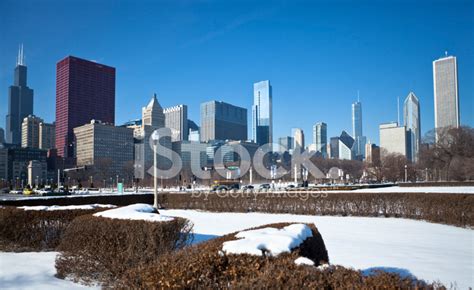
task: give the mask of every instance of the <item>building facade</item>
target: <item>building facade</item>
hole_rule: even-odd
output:
[[[39,148],[39,124],[43,122],[43,119],[40,118],[33,115],[28,115],[30,116],[25,117],[22,122],[22,131],[21,146],[25,148],[27,147],[30,148]]]
[[[363,134],[362,110],[362,105],[360,101],[352,103],[352,136],[355,142],[353,151],[354,155],[354,159],[358,159],[362,160],[365,156],[365,150],[366,138]]]
[[[327,149],[326,151],[327,145],[327,124],[323,122],[317,122],[313,127],[313,144],[315,144],[315,151],[321,153],[321,154],[325,159],[327,156]]]
[[[202,142],[205,142],[213,140],[247,140],[247,109],[232,105],[224,102],[210,101],[211,102],[202,103],[200,110],[201,120],[200,137]]]
[[[390,123],[382,124],[379,126],[380,138],[380,154],[382,158],[385,154],[394,153],[400,154],[406,157],[410,155],[408,143],[409,144],[408,139],[411,134],[407,131],[405,126],[398,126],[398,122],[394,122]]]
[[[272,104],[272,87],[269,80],[265,80],[260,82],[254,83],[254,100],[252,108],[252,138],[257,144],[262,145],[273,142],[273,131]]]
[[[23,119],[33,113],[33,90],[28,87],[27,82],[27,67],[24,60],[23,47],[21,47],[19,52],[16,66],[14,72],[14,81],[13,85],[9,87],[8,102],[8,113],[6,117],[6,142],[12,144],[21,145],[21,133],[22,129],[21,127]]]
[[[279,152],[282,153],[287,152],[285,151],[292,152],[294,143],[294,141],[293,137],[289,136],[284,136],[286,137],[280,137],[278,142],[279,146]]]
[[[293,138],[294,142],[293,146],[294,150],[297,150],[301,152],[304,150],[305,146],[304,133],[302,129],[300,128],[294,128],[292,129],[293,133]]]
[[[93,166],[100,170],[103,170],[102,174],[109,176],[121,175],[127,162],[133,164],[134,156],[134,150],[133,129],[122,127],[117,127],[111,124],[103,123],[99,121],[91,120],[89,124],[74,128],[74,132],[76,143],[76,162],[77,166]]]
[[[419,100],[413,92],[410,92],[404,102],[404,125],[408,131],[410,135],[409,142],[408,146],[410,147],[409,154],[407,158],[413,162],[417,162],[419,156],[419,152],[421,144],[421,132],[420,105]]]
[[[334,159],[338,159],[339,157],[339,137],[331,137],[330,140],[330,145],[329,143],[330,151],[330,158]]]
[[[172,129],[172,142],[179,141],[183,141],[188,140],[189,133],[188,122],[188,109],[186,105],[178,105],[173,107],[164,109],[163,112],[165,116],[165,127]]]
[[[2,128],[0,128],[0,144],[5,143],[5,138],[4,129]]]
[[[8,177],[7,179],[14,183],[18,186],[23,186],[27,184],[28,180],[28,166],[31,161],[35,160],[41,163],[41,166],[46,169],[47,167],[47,151],[35,148],[22,148],[14,146],[15,147],[8,148]]]
[[[433,62],[433,71],[434,95],[435,129],[449,127],[460,127],[459,103],[458,86],[457,64],[456,57],[452,56],[447,56],[434,61]]]
[[[56,129],[55,123],[51,124],[43,122],[42,121],[39,125],[39,148],[42,149],[46,150],[55,149],[55,127]]]
[[[350,160],[354,159],[355,155],[355,149],[354,151],[355,144],[355,140],[345,131],[343,131],[338,139],[338,158],[344,160]]]
[[[134,126],[134,146],[135,150],[134,159],[135,164],[134,166],[135,170],[134,174],[135,178],[144,179],[151,176],[150,172],[153,168],[154,156],[152,136],[155,130],[165,128],[165,115],[155,93],[147,106],[142,108],[142,119],[141,126]],[[167,149],[171,151],[172,149],[172,134],[171,129],[167,128],[170,137],[160,136],[159,143],[162,147],[157,148],[157,168],[165,170],[170,168],[172,159]]]
[[[66,157],[74,157],[74,128],[87,124],[93,119],[100,120],[105,123],[115,124],[115,68],[94,62],[71,56],[70,55],[57,63],[56,68],[56,126],[55,141],[59,156]]]

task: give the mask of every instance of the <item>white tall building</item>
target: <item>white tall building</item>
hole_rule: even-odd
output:
[[[157,99],[156,94],[154,94],[152,98],[146,107],[142,108],[142,126],[151,126],[159,128],[165,127],[165,116],[163,112],[163,110]]]
[[[396,153],[401,154],[407,157],[408,148],[407,143],[407,132],[405,126],[398,126],[398,122],[390,122],[392,123],[387,123],[379,125],[380,139],[381,157],[383,157],[384,153]]]
[[[303,151],[305,147],[304,138],[304,133],[302,129],[298,128],[294,128],[293,131],[293,136],[294,144],[293,149],[296,150]]]
[[[410,92],[404,102],[404,125],[406,128],[409,135],[408,142],[409,149],[407,158],[415,163],[417,161],[421,143],[420,115],[420,105],[419,100],[413,92]]]
[[[433,62],[434,99],[435,127],[436,129],[446,127],[460,127],[459,104],[458,86],[457,65],[456,56],[447,56],[434,61]]]
[[[39,148],[39,126],[43,121],[44,120],[40,118],[33,115],[29,115],[23,119],[21,126],[21,143],[22,147],[27,148],[25,147],[32,148]]]
[[[188,140],[189,131],[188,126],[188,109],[186,105],[179,105],[172,107],[163,109],[163,112],[165,116],[165,127],[170,128],[172,132],[172,141],[179,141]]]

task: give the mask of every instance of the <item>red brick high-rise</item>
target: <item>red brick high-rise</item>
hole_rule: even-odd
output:
[[[57,63],[56,84],[56,147],[59,156],[66,157],[74,157],[74,138],[73,129],[90,122],[90,120],[94,119],[113,124],[115,120],[115,68],[71,56],[70,55]]]

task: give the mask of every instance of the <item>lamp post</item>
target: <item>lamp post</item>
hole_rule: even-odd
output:
[[[157,168],[157,146],[159,138],[157,131],[154,131],[151,137],[153,142],[153,157],[154,155],[153,161],[154,159],[153,167],[154,193],[154,202],[153,206],[158,212],[158,206],[159,208],[158,201],[158,192],[157,177],[158,173]]]
[[[405,165],[405,181],[406,183],[408,178],[407,169],[407,165]]]

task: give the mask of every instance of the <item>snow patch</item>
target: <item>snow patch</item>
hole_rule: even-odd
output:
[[[300,257],[298,258],[294,261],[296,265],[305,265],[314,266],[314,262],[308,258],[304,257]]]
[[[93,215],[95,216],[115,219],[132,220],[141,220],[155,222],[164,222],[173,220],[175,218],[155,213],[155,209],[151,205],[145,204],[135,204],[127,206],[100,212]]]
[[[29,206],[17,207],[26,211],[27,210],[46,211],[67,210],[89,210],[101,208],[113,208],[117,207],[115,205],[105,204],[90,204],[88,205],[76,205],[60,206],[56,205],[50,206]]]
[[[282,253],[291,251],[291,249],[298,247],[305,239],[312,236],[312,232],[310,227],[304,224],[292,224],[281,229],[271,228],[266,228],[239,232],[235,237],[240,239],[223,243],[223,251],[228,254],[242,254],[259,255],[268,254],[272,256],[276,256]]]

